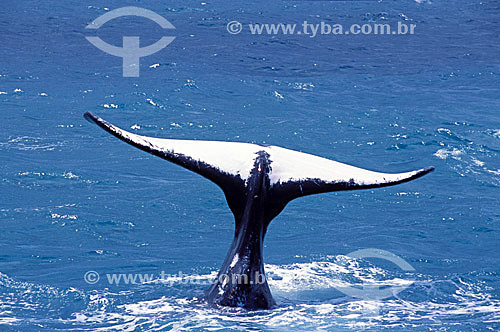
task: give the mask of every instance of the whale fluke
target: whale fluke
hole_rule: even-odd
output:
[[[277,216],[290,201],[296,198],[309,195],[336,191],[366,189],[390,186],[414,180],[432,171],[433,166],[413,171],[393,174],[367,170],[309,154],[291,150],[276,146],[263,146],[256,144],[234,142],[166,139],[148,137],[130,133],[115,126],[87,111],[84,117],[118,138],[138,148],[199,174],[217,184],[223,191],[229,206],[235,217],[235,237],[219,275],[225,277],[217,280],[209,290],[207,296],[210,303],[229,306],[241,306],[249,309],[270,308],[274,303],[264,275],[262,256],[262,244],[267,227],[272,219]],[[257,278],[264,278],[259,284]]]

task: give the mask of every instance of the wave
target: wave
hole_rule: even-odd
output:
[[[4,274],[0,274],[0,324],[19,330],[36,330],[38,326],[69,331],[190,331],[239,330],[243,329],[280,331],[292,329],[307,330],[356,330],[370,328],[399,330],[405,328],[446,331],[454,329],[457,325],[473,327],[480,324],[493,327],[500,325],[500,301],[491,294],[492,289],[475,276],[455,276],[442,279],[414,272],[396,272],[340,255],[311,262],[286,265],[266,265],[269,283],[278,305],[274,310],[250,312],[237,308],[212,308],[203,301],[203,291],[207,287],[186,282],[190,280],[212,280],[216,275],[215,271],[205,274],[189,274],[155,283],[134,285],[127,289],[114,292],[108,289],[87,291],[75,288],[59,289],[55,287],[16,281]],[[399,278],[413,278],[413,284],[402,292],[390,298],[379,301],[354,299],[338,291],[337,286],[347,284],[358,287],[368,280],[393,280]]]
[[[464,124],[452,129],[448,128],[439,128],[437,136],[443,138],[439,143],[442,147],[435,152],[434,156],[445,161],[450,168],[456,173],[462,177],[473,175],[475,179],[483,183],[500,186],[500,170],[497,163],[498,153],[500,152],[499,129],[492,129],[480,130],[467,128],[467,124]]]

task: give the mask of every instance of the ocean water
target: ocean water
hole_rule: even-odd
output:
[[[496,1],[259,1],[253,2],[191,1],[3,1],[0,12],[0,331],[314,331],[500,331],[500,3]],[[235,309],[209,307],[203,300],[204,291],[222,263],[233,235],[233,218],[219,189],[209,181],[121,142],[82,119],[88,110],[123,128],[144,135],[169,138],[220,140],[272,144],[311,153],[360,167],[387,172],[402,172],[433,165],[436,171],[411,183],[383,189],[323,194],[295,200],[272,222],[266,237],[264,253],[269,282],[278,306],[273,310],[251,312]],[[251,35],[248,23],[301,23],[306,22],[335,24],[416,23],[414,35]],[[141,46],[151,44],[164,34],[177,37],[166,49],[140,60],[140,77],[122,77],[122,58],[109,55],[92,46],[84,37],[95,36],[120,47],[123,36],[140,36]],[[147,7],[170,21],[177,29],[166,31],[145,18],[121,17],[108,22],[96,32],[84,27],[103,13],[125,6]],[[383,300],[358,299],[340,292],[336,287],[347,284],[360,288],[368,281],[413,281],[405,290]],[[390,251],[413,266],[413,271],[402,271],[397,265],[381,260],[348,257],[353,251],[370,248]],[[109,284],[107,277],[112,274],[151,274],[153,279],[134,283]],[[232,20],[244,24],[241,34],[229,34],[225,26]],[[87,283],[84,277],[90,270],[100,274],[99,282]],[[171,277],[159,278],[162,271]]]

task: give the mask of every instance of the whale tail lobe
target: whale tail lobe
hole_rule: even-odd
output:
[[[225,193],[229,206],[234,213],[243,197],[247,181],[250,177],[257,157],[264,151],[268,157],[270,162],[269,183],[274,200],[286,205],[289,201],[302,196],[336,191],[366,189],[390,186],[414,180],[434,170],[433,166],[413,171],[401,173],[383,173],[371,171],[309,154],[274,146],[263,146],[255,144],[234,142],[190,140],[165,139],[142,136],[125,131],[111,124],[90,112],[86,112],[84,116],[87,120],[96,124],[114,136],[142,150],[181,166],[206,178],[218,185]]]

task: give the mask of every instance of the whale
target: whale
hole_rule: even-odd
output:
[[[434,170],[433,166],[402,173],[383,173],[360,168],[317,156],[272,145],[263,145],[239,142],[170,139],[148,137],[128,132],[87,111],[83,116],[90,122],[96,124],[110,134],[135,147],[192,171],[213,182],[220,188],[225,196],[228,206],[234,216],[235,229],[233,240],[217,277],[206,293],[206,299],[210,305],[216,306],[239,307],[249,310],[271,309],[276,305],[265,276],[263,257],[263,242],[269,224],[285,207],[292,200],[309,195],[340,191],[379,188],[400,184],[419,178]]]

